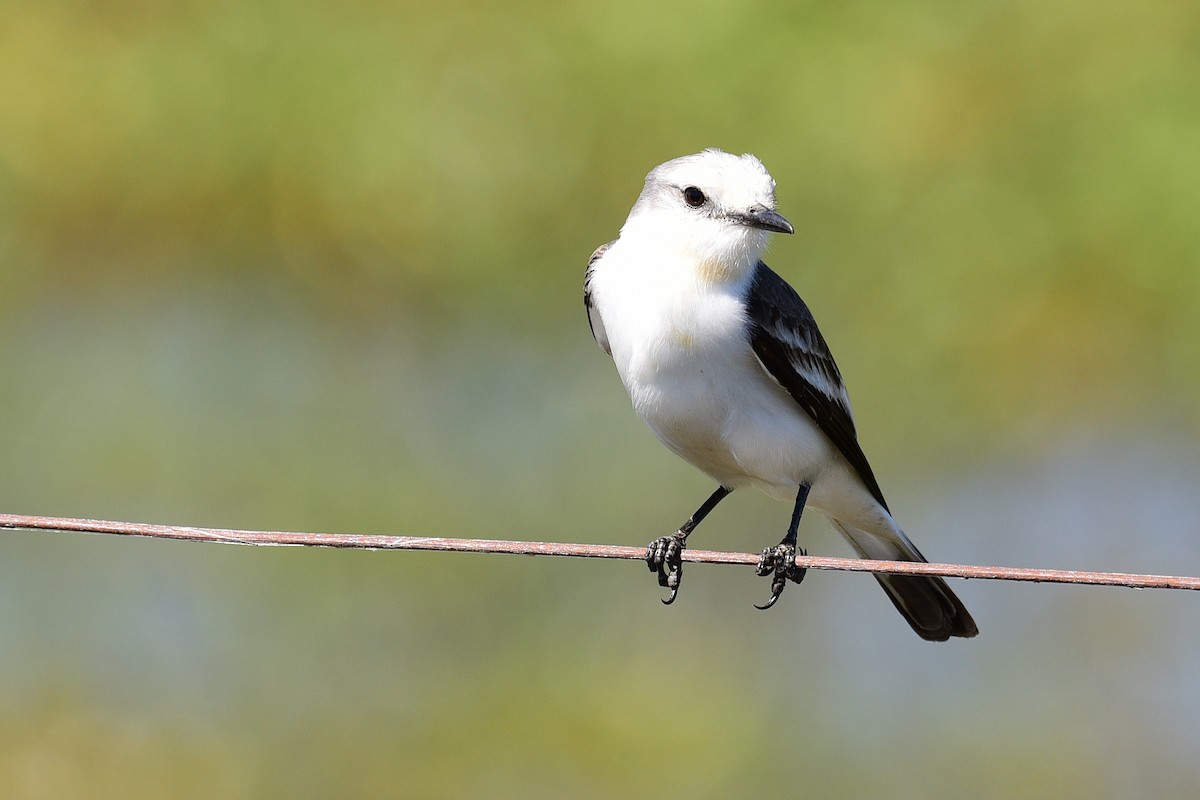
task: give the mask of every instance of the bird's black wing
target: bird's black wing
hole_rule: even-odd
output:
[[[597,343],[605,352],[611,356],[611,349],[601,316],[593,301],[592,288],[592,278],[597,264],[613,243],[609,242],[597,248],[588,260],[584,284],[584,303],[591,331]]]
[[[810,311],[796,291],[764,263],[759,262],[746,299],[749,332],[752,348],[765,369],[811,417],[852,466],[874,498],[886,509],[887,505],[869,464],[858,442],[847,393],[839,371]]]

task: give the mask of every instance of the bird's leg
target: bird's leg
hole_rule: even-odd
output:
[[[657,572],[659,585],[670,590],[669,596],[661,601],[668,606],[675,600],[682,577],[682,552],[686,545],[686,538],[699,524],[732,490],[723,486],[719,487],[674,534],[658,538],[649,544],[645,559],[650,572]]]
[[[795,567],[795,555],[808,555],[803,549],[797,547],[797,534],[799,525],[810,489],[810,483],[800,483],[790,524],[786,535],[776,547],[763,550],[756,571],[756,575],[763,576],[774,574],[771,587],[771,597],[763,606],[755,605],[761,610],[766,610],[773,606],[783,591],[789,579],[797,583],[802,582],[807,569]]]

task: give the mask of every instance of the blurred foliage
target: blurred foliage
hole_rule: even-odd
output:
[[[777,240],[767,259],[808,298],[847,375],[868,452],[916,541],[938,559],[1198,573],[1200,405],[1200,6],[1190,2],[802,3],[452,3],[10,0],[0,6],[0,217],[0,502],[2,510],[213,525],[642,542],[677,524],[711,488],[642,430],[582,318],[580,278],[590,250],[615,235],[649,167],[708,145],[759,154],[778,181],[780,203],[798,235]],[[1060,797],[1185,796],[1197,783],[1199,623],[1190,598],[968,585],[963,591],[984,632],[977,642],[936,649],[914,639],[872,586],[822,576],[769,616],[748,609],[763,589],[735,570],[690,570],[681,603],[664,612],[645,570],[587,563],[450,556],[274,552],[7,533],[0,544],[0,797],[570,797],[734,795]],[[786,510],[760,497],[737,497],[702,529],[711,546],[752,550],[776,538]],[[829,549],[834,537],[809,520],[814,550]]]
[[[1193,429],[1199,415],[1192,379],[1200,356],[1193,311],[1200,299],[1195,220],[1200,217],[1200,106],[1191,101],[1200,85],[1199,13],[1191,3],[928,3],[758,4],[455,4],[435,9],[406,4],[13,2],[0,9],[0,72],[6,76],[0,130],[2,286],[11,306],[49,286],[126,282],[142,290],[202,273],[294,283],[330,313],[389,315],[399,308],[458,313],[475,308],[535,336],[559,329],[586,254],[615,233],[646,169],[669,157],[710,145],[757,152],[779,179],[782,208],[798,223],[799,236],[775,247],[783,273],[802,285],[856,368],[847,370],[868,396],[894,395],[899,408],[930,408],[939,418],[966,404],[991,423],[1035,414],[1041,427],[1077,411],[1081,392],[1103,414],[1137,414],[1148,396],[1173,395],[1173,408]],[[935,374],[947,384],[928,398],[904,376]],[[1134,375],[1144,395],[1113,387],[1112,373]],[[978,359],[993,365],[1002,381],[973,377]],[[893,332],[904,348],[873,348],[881,332]],[[975,420],[946,433],[975,437]]]

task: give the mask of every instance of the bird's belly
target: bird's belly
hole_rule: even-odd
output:
[[[830,444],[812,420],[762,367],[745,340],[702,343],[684,340],[662,342],[633,357],[622,375],[637,412],[668,448],[730,489],[753,484],[773,496],[792,499],[800,481],[815,481],[819,464],[826,460]]]

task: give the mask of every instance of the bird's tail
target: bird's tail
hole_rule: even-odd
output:
[[[945,641],[951,637],[975,637],[979,630],[964,605],[941,578],[919,576],[874,574],[895,606],[921,638],[932,641]],[[861,557],[870,559],[926,562],[925,558],[897,527],[885,537],[871,533],[830,517],[830,522],[844,535]]]

